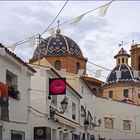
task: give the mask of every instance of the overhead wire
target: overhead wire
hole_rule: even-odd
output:
[[[101,68],[108,71],[112,71],[109,69],[104,67],[94,63],[89,61],[86,61],[89,63]]]
[[[59,12],[53,20],[49,25],[41,34],[39,33],[34,35],[27,38],[14,43],[11,45],[10,45],[6,48],[10,48],[13,44],[19,45],[23,44],[27,42],[28,42],[29,38],[37,36],[42,35],[46,32],[48,31],[48,30],[54,22],[56,19],[60,14],[68,2],[68,0],[67,0],[65,4],[63,6]],[[113,2],[114,0],[111,1],[105,4],[93,9],[86,12],[80,15],[81,17],[81,15],[85,15],[98,9],[108,4]],[[65,21],[59,24],[59,26],[61,26],[74,20],[78,18],[77,17],[80,17],[78,16],[71,19],[66,21]],[[57,27],[58,26],[54,26],[53,28]]]
[[[83,68],[95,74],[97,73],[83,66],[80,66]],[[66,59],[68,59],[75,64],[76,64],[76,62],[69,58]],[[104,76],[100,75],[102,76],[101,77],[106,78],[108,77]],[[101,67],[101,66],[100,65],[100,67]]]
[[[36,36],[43,35],[47,30],[48,32],[48,30],[57,18],[65,7],[68,2],[68,0],[67,0],[63,6],[53,20],[49,25],[47,28],[47,29],[44,30],[41,34],[39,33],[27,38],[22,40],[15,43],[13,44],[19,45],[23,44],[29,41],[28,40],[28,39]],[[11,45],[8,47],[6,48],[9,48],[11,47]]]
[[[49,31],[48,30],[57,18],[65,7],[68,2],[68,0],[67,0],[65,4],[63,6],[59,12],[55,17],[52,22],[51,22],[47,28],[48,29],[45,29],[40,35],[42,36],[45,32]]]

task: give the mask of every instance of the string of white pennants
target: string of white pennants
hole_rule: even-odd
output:
[[[95,70],[95,78],[100,78],[101,76],[101,74],[103,70]],[[121,72],[123,71],[119,70],[115,70],[117,80],[119,80],[119,78],[121,78],[122,73]],[[138,71],[134,70],[132,74],[132,78],[133,76],[135,80],[135,78],[139,78],[139,76]],[[46,73],[46,69],[44,68],[45,69],[40,69],[40,76],[44,76]],[[62,75],[63,76],[65,77],[67,72],[66,73],[66,69],[62,69],[60,72]],[[80,77],[83,73],[84,71],[82,68],[81,70],[79,70],[78,74]]]
[[[120,77],[121,79],[122,73],[121,72],[123,71],[120,70],[115,70],[117,80],[119,80]],[[95,76],[96,78],[100,78],[101,76],[101,74],[103,70],[95,70]],[[132,74],[132,77],[137,78],[139,77],[138,71],[134,70]]]
[[[89,11],[81,15],[69,20],[64,22],[60,24],[60,26],[64,24],[69,23],[69,25],[76,26],[81,20],[85,15],[98,9],[99,9],[99,16],[105,17],[103,16],[105,16],[110,5],[114,0],[112,0],[112,1],[105,4]],[[33,36],[25,39],[21,41],[19,41],[8,47],[6,48],[10,48],[13,52],[15,50],[18,45],[28,42],[29,46],[30,47],[34,47],[36,43],[40,41],[38,41],[39,39],[39,37],[37,37],[41,34],[37,34]],[[52,37],[56,37],[55,28],[57,27],[55,27],[48,29],[48,30]],[[43,33],[45,33],[44,31]]]

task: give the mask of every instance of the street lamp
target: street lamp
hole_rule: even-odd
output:
[[[61,105],[61,110],[60,111],[51,106],[50,107],[50,118],[54,118],[54,115],[57,114],[55,113],[64,114],[67,108],[68,102],[68,100],[66,96],[60,103]]]

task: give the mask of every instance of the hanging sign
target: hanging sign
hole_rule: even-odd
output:
[[[49,79],[49,95],[62,95],[66,94],[66,78],[51,78],[53,79]]]

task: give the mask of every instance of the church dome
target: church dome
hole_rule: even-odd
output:
[[[107,78],[105,84],[111,84],[121,82],[130,82],[128,83],[133,82],[140,82],[140,78],[137,71],[136,71],[131,67],[130,66],[125,64],[120,64],[122,65],[117,65],[111,72]]]
[[[133,82],[140,82],[140,78],[138,72],[128,65],[128,58],[131,56],[126,52],[127,51],[123,49],[125,48],[121,48],[119,52],[113,57],[117,60],[116,62],[116,66],[110,73],[106,80],[105,85],[108,84],[116,83],[121,82],[130,82],[128,83]]]
[[[84,58],[81,50],[79,46],[70,38],[66,36],[61,34],[60,32],[61,31],[57,29],[56,37],[51,36],[45,39],[42,39],[41,43],[36,49],[34,53],[33,58],[37,58],[39,55],[40,53],[40,57],[45,56],[67,56],[65,55],[75,56],[80,58]]]

